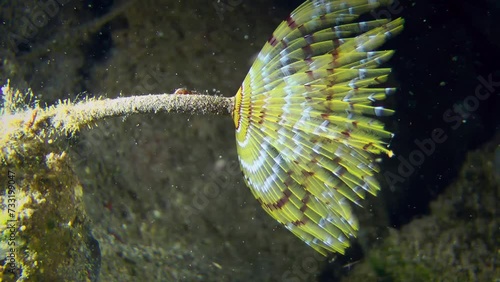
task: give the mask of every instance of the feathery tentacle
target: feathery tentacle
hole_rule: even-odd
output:
[[[248,186],[266,211],[274,218],[316,250],[325,255],[329,252],[343,253],[349,245],[349,238],[356,235],[358,224],[351,210],[349,202],[360,205],[367,192],[375,196],[380,187],[375,178],[378,168],[372,155],[383,153],[392,154],[385,141],[393,136],[376,117],[391,115],[394,111],[372,104],[395,92],[394,88],[372,87],[386,81],[391,69],[378,67],[392,58],[393,50],[373,51],[386,41],[402,31],[404,22],[401,18],[390,21],[385,19],[362,22],[354,22],[362,14],[381,6],[390,4],[392,0],[309,0],[293,11],[287,19],[279,25],[258,56],[236,95],[233,117],[235,124],[239,160]]]

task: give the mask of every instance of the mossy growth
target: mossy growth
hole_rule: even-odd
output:
[[[0,187],[2,187],[0,194],[0,281],[96,281],[99,270],[100,258],[98,243],[91,236],[89,224],[82,205],[82,188],[71,167],[69,157],[64,148],[68,146],[66,141],[76,130],[70,126],[47,126],[52,112],[55,108],[42,109],[36,103],[31,92],[25,93],[12,89],[7,85],[2,88],[3,96],[0,116],[1,120],[0,129]]]

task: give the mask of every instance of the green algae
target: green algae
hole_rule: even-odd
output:
[[[2,208],[0,212],[0,251],[3,257],[9,258],[1,261],[0,281],[91,281],[97,279],[95,268],[99,267],[98,247],[90,234],[89,222],[83,209],[82,200],[82,187],[70,165],[69,157],[64,149],[67,136],[64,131],[58,132],[55,128],[47,127],[43,119],[44,110],[26,103],[31,100],[32,93],[24,94],[17,90],[11,89],[8,85],[2,89],[4,96],[1,115],[2,119],[0,130],[0,186],[10,188],[3,190],[0,197]]]

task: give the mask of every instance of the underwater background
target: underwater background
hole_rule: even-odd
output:
[[[396,110],[396,114],[385,120],[388,129],[396,134],[390,145],[396,157],[383,159],[381,178],[382,190],[378,197],[369,197],[362,209],[355,209],[361,223],[358,239],[348,253],[333,260],[324,258],[278,224],[263,211],[244,183],[237,160],[233,122],[225,117],[156,114],[109,119],[69,140],[66,145],[76,173],[82,183],[86,215],[91,223],[91,236],[98,241],[100,263],[93,266],[89,279],[103,281],[499,281],[500,238],[498,214],[500,166],[500,3],[493,1],[412,1],[396,0],[393,4],[362,18],[402,17],[406,20],[405,31],[380,48],[397,50],[388,65],[393,68],[391,83],[399,87],[397,94],[386,101],[385,105]],[[86,95],[110,98],[151,93],[171,93],[179,87],[233,96],[247,73],[255,56],[280,22],[303,1],[225,0],[159,1],[33,1],[0,1],[1,66],[0,81],[20,89],[31,88],[41,102],[51,105],[60,99],[77,99]],[[72,242],[54,241],[45,245],[68,244]]]

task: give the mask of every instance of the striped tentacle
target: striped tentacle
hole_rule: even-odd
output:
[[[236,96],[233,117],[235,124],[239,160],[248,186],[266,211],[274,218],[316,250],[325,255],[329,252],[343,253],[349,245],[349,238],[356,235],[358,224],[351,210],[350,202],[360,205],[367,193],[375,195],[380,188],[375,176],[379,169],[374,160],[374,154],[385,153],[391,155],[384,141],[392,137],[377,117],[390,115],[394,111],[372,104],[394,93],[396,89],[373,87],[387,80],[390,68],[378,68],[392,57],[393,51],[373,51],[390,38],[402,31],[403,19],[354,22],[360,15],[380,6],[390,4],[391,0],[309,0],[296,9],[275,31],[256,59]]]

